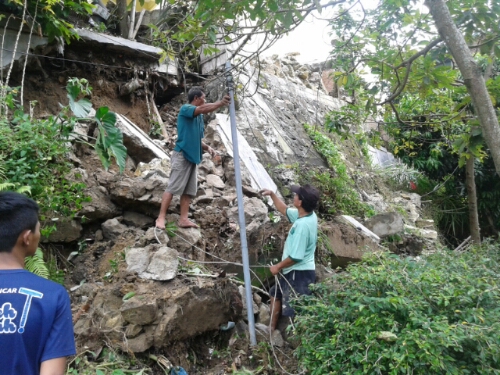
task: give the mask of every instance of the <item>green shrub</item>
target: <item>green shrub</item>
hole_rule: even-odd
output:
[[[294,303],[298,315],[296,321],[296,333],[301,343],[296,353],[303,366],[312,374],[500,374],[500,293],[499,288],[500,244],[487,243],[480,248],[475,248],[466,253],[440,252],[417,261],[383,253],[369,255],[360,263],[349,266],[347,272],[340,274],[328,284],[314,285],[315,295],[308,297],[303,297]]]
[[[82,192],[85,186],[83,183],[70,182],[67,178],[73,166],[66,157],[68,150],[67,142],[69,137],[61,131],[61,125],[52,118],[41,120],[32,119],[20,110],[16,110],[10,122],[5,117],[0,120],[0,136],[3,140],[0,144],[0,154],[4,156],[2,163],[7,181],[16,187],[29,186],[33,198],[37,200],[41,207],[42,214],[50,216],[63,215],[69,216],[81,207],[81,203],[85,200]]]
[[[308,125],[305,126],[306,131],[313,141],[315,149],[325,158],[331,171],[326,171],[320,172],[313,170],[309,170],[302,176],[303,180],[307,180],[319,189],[321,193],[320,212],[331,214],[344,214],[358,216],[372,216],[374,213],[373,209],[361,201],[358,193],[354,188],[354,182],[348,173],[347,168],[336,146],[328,136]],[[302,169],[298,169],[299,174]]]
[[[61,108],[61,113],[46,119],[36,119],[25,113],[23,108],[15,101],[16,89],[10,89],[0,106],[6,105],[11,111],[10,115],[0,116],[0,183],[0,189],[28,190],[41,207],[42,220],[53,217],[71,217],[82,207],[82,203],[91,199],[84,195],[85,186],[80,175],[74,173],[73,180],[67,178],[74,167],[68,157],[72,140],[83,142],[95,149],[105,169],[109,167],[113,158],[122,172],[125,168],[126,152],[121,131],[115,125],[117,116],[106,107],[97,108],[94,118],[87,118],[92,107],[91,103],[85,96],[90,95],[92,89],[85,79],[70,78],[66,88],[69,105]],[[94,121],[97,125],[98,135],[93,145],[74,132],[74,127],[77,121]]]

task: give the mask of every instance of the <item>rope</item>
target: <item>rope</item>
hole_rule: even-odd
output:
[[[212,261],[203,261],[191,260],[178,256],[178,258],[185,261],[198,263],[203,264],[230,264],[240,266],[244,265],[241,263],[228,261],[209,253],[195,245],[191,243],[182,236],[176,232],[176,236],[177,236],[187,243],[192,246],[196,249],[204,253],[221,260],[216,262]],[[269,329],[269,340],[276,361],[283,372],[288,375],[300,375],[305,372],[302,372],[295,374],[288,372],[281,364],[275,350],[272,340],[272,336],[273,332]],[[297,292],[293,289],[289,281],[280,273],[281,278],[277,275],[275,275],[275,283],[279,289],[283,292],[283,288],[281,286],[280,279],[285,281],[288,283],[290,290],[294,293],[294,297],[298,296]],[[261,285],[265,285],[255,272],[251,269],[250,270],[255,278],[259,281]],[[157,229],[162,230],[156,227],[154,231],[156,239],[159,244],[162,244],[157,235]],[[270,317],[272,322],[274,310],[274,303],[270,311]],[[259,268],[264,267],[261,265],[255,265],[249,267]],[[259,289],[260,292],[264,292],[266,294],[270,297],[269,293]],[[277,288],[275,288],[275,293],[274,298],[276,298]],[[257,331],[258,333],[264,336],[258,329]],[[252,306],[247,306],[247,308],[252,308]]]
[[[219,264],[234,265],[243,267],[242,263],[235,262],[231,262],[210,253],[200,248],[194,244],[190,242],[178,233],[176,233],[176,237],[177,236],[191,246],[203,253],[220,260],[216,262],[212,261],[207,261],[191,260],[178,256],[178,258],[185,261],[197,263],[202,264]],[[251,268],[261,268],[266,266],[264,265],[250,265],[250,271],[253,275],[259,282],[262,286],[265,285],[259,277]],[[158,243],[164,245],[158,238],[156,230],[161,228],[155,227],[154,234],[155,232],[155,237]]]

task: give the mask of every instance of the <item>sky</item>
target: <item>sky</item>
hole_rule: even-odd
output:
[[[321,15],[316,11],[312,12],[302,23],[299,27],[282,38],[277,42],[268,50],[264,52],[263,56],[269,56],[276,54],[282,56],[290,52],[298,52],[301,54],[295,58],[301,63],[324,62],[328,56],[331,49],[331,37],[328,35],[331,30],[326,19],[334,19],[335,7],[332,9],[324,9]],[[375,0],[360,0],[365,9],[374,8],[379,2]]]
[[[290,52],[298,52],[301,54],[295,58],[301,63],[321,62],[326,60],[331,50],[331,37],[329,37],[330,28],[327,21],[316,19],[313,15],[309,15],[298,28],[283,37],[262,55],[267,56],[275,54],[282,56]]]

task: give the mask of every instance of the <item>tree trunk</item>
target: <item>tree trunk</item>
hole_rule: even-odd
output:
[[[478,213],[477,200],[475,180],[474,171],[474,165],[475,157],[472,155],[470,155],[467,161],[466,166],[466,184],[468,199],[469,221],[470,232],[472,241],[477,244],[481,243],[480,232]]]
[[[132,5],[130,14],[130,18],[128,26],[129,28],[129,32],[127,38],[131,40],[134,32],[135,21],[136,7],[136,0],[132,0]]]
[[[128,18],[127,5],[127,0],[117,0],[117,17],[119,20],[120,35],[124,38],[127,38],[129,33]]]
[[[491,153],[497,174],[500,176],[500,128],[496,114],[483,77],[480,69],[475,62],[463,36],[455,25],[444,0],[425,0],[425,4],[429,9],[441,37],[445,42],[456,62],[463,77],[467,89],[483,132],[483,137]]]

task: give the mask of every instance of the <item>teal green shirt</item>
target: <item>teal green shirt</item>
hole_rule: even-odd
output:
[[[294,208],[288,208],[286,212],[287,217],[293,225],[289,232],[288,236],[285,243],[282,261],[289,257],[296,263],[290,267],[282,269],[283,274],[286,274],[294,270],[315,270],[315,253],[317,241],[318,220],[316,214],[313,212],[300,218],[298,210]]]
[[[203,151],[202,150],[201,142],[204,136],[204,127],[203,114],[194,116],[196,106],[189,104],[184,104],[180,109],[177,122],[177,126],[178,136],[174,150],[178,152],[182,152],[185,159],[195,164],[199,164],[201,163]]]

